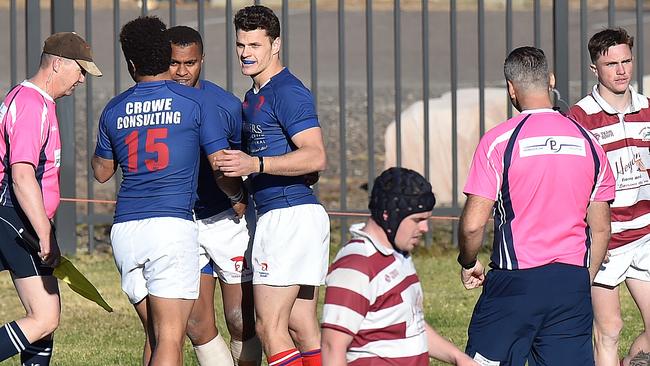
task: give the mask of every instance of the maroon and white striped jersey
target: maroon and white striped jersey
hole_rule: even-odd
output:
[[[413,366],[428,365],[428,351],[423,310],[423,292],[411,258],[383,246],[362,230],[364,223],[351,226],[352,238],[338,253],[326,279],[327,286],[323,311],[322,328],[329,328],[352,335],[353,339],[347,350],[347,363],[352,366],[367,365],[388,365]]]
[[[594,86],[593,91],[570,109],[569,115],[592,132],[605,151],[616,180],[616,197],[611,207],[611,224],[612,234],[609,249],[613,249],[635,241],[647,236],[650,238],[650,179],[648,174],[650,167],[650,111],[648,98],[638,93],[630,87],[632,103],[628,111],[620,113],[613,108],[599,95],[597,86]]]

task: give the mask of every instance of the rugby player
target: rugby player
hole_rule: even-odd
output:
[[[610,164],[616,173],[616,198],[612,205],[612,236],[608,247],[609,261],[604,264],[596,276],[592,290],[594,313],[595,356],[597,365],[619,365],[618,354],[619,339],[623,326],[618,286],[624,281],[642,316],[644,329],[633,342],[626,357],[621,362],[627,366],[633,357],[642,352],[650,352],[650,184],[647,168],[650,164],[650,116],[649,99],[635,91],[630,85],[633,76],[634,60],[632,53],[634,38],[621,28],[603,30],[593,35],[588,44],[591,61],[590,68],[598,81],[590,93],[570,109],[569,114],[594,134],[605,151]]]
[[[120,41],[129,71],[136,84],[110,101],[100,116],[97,146],[92,162],[95,178],[100,182],[106,182],[120,165],[123,176],[118,195],[111,239],[115,261],[121,276],[122,288],[133,305],[143,325],[146,336],[143,357],[143,365],[181,365],[183,341],[190,312],[199,292],[199,256],[198,233],[192,210],[195,202],[200,149],[209,157],[230,146],[218,122],[226,118],[225,113],[213,107],[215,101],[205,92],[175,83],[170,76],[171,47],[165,25],[156,17],[140,17],[122,26]],[[234,202],[242,195],[240,179],[221,177],[216,181]]]
[[[199,298],[195,303],[188,322],[187,333],[192,343],[201,366],[215,366],[232,364],[232,358],[238,366],[261,365],[261,344],[256,336],[253,303],[250,237],[246,217],[238,218],[231,206],[230,200],[216,185],[211,167],[206,157],[201,156],[198,186],[198,200],[194,207],[195,217],[198,225],[201,250],[201,273]],[[172,47],[171,76],[176,82],[214,94],[219,104],[215,106],[224,110],[229,119],[219,122],[232,148],[238,149],[241,145],[241,103],[238,98],[210,81],[199,79],[204,59],[202,36],[195,29],[185,26],[175,26],[168,29]],[[214,298],[216,278],[219,279],[226,323],[231,338],[229,350],[215,325]]]
[[[369,207],[372,216],[364,223],[352,225],[350,229],[352,239],[340,250],[331,266],[326,281],[325,303],[323,308],[322,343],[323,364],[328,366],[359,365],[429,365],[429,357],[458,365],[479,365],[439,334],[424,320],[423,305],[423,292],[412,259],[411,254],[420,241],[422,235],[428,231],[428,221],[435,203],[435,199],[430,183],[415,171],[403,168],[389,168],[374,180]]]
[[[270,366],[295,365],[320,365],[320,329],[316,314],[319,285],[323,284],[327,269],[329,245],[329,218],[304,177],[305,174],[321,171],[326,167],[326,155],[321,131],[311,93],[281,62],[279,57],[281,45],[279,20],[270,8],[258,5],[242,8],[235,14],[236,44],[242,73],[252,78],[252,88],[246,93],[243,104],[243,151],[229,149],[212,161],[228,177],[250,176],[255,205],[258,217],[252,252],[253,280],[257,333],[261,340]]]

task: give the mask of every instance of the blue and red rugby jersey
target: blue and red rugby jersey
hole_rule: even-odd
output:
[[[272,77],[256,94],[253,88],[247,92],[243,104],[243,148],[250,156],[276,156],[283,155],[297,149],[290,139],[295,135],[305,130],[316,127],[320,127],[311,92],[285,67],[281,72]],[[311,188],[306,184],[303,177],[277,176],[263,173],[252,175],[253,193],[258,216],[273,209],[282,208],[306,204],[315,204],[319,203]]]
[[[139,83],[112,99],[105,108],[100,118],[97,144],[95,154],[101,158],[115,160],[122,168],[123,178],[118,195],[114,223],[157,217],[175,217],[193,220],[192,210],[195,205],[200,149],[207,155],[228,147],[228,142],[218,121],[225,120],[225,112],[214,106],[214,98],[203,91],[178,84],[170,80]]]
[[[200,89],[211,94],[217,103],[215,107],[221,109],[223,119],[219,121],[219,125],[227,139],[231,149],[241,149],[242,121],[242,110],[241,101],[231,93],[223,89],[217,85],[207,80],[200,80],[199,85]],[[224,192],[217,186],[211,165],[203,153],[200,162],[197,195],[198,193],[198,199],[194,207],[195,215],[196,219],[204,219],[215,215],[231,208],[231,204],[230,200]]]

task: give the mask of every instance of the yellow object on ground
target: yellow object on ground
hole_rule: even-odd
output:
[[[75,292],[89,300],[93,301],[103,308],[108,312],[112,312],[113,310],[111,306],[106,302],[93,284],[75,267],[71,261],[64,256],[61,256],[59,265],[54,268],[54,276],[63,282],[67,283],[70,288]]]

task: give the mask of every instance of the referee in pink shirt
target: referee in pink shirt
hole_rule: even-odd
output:
[[[61,145],[55,100],[73,93],[75,87],[84,82],[87,74],[101,76],[101,72],[93,61],[91,49],[84,39],[73,32],[60,32],[50,36],[45,40],[38,71],[30,78],[20,83],[9,92],[0,106],[0,206],[0,271],[8,270],[26,313],[24,317],[7,323],[0,327],[0,362],[20,353],[21,365],[49,366],[53,348],[53,332],[58,327],[61,307],[57,281],[53,274],[53,269],[59,261],[60,252],[51,223],[60,201],[59,172],[61,161]],[[38,239],[40,251],[36,252],[23,242],[21,234],[24,230]]]
[[[604,152],[594,137],[576,122],[554,110],[549,94],[554,82],[542,50],[531,47],[520,47],[511,52],[505,62],[504,71],[512,104],[521,114],[500,124],[485,134],[477,147],[464,191],[468,197],[460,222],[459,262],[461,266],[461,279],[467,290],[483,285],[483,291],[477,303],[469,326],[466,353],[483,365],[593,365],[591,283],[603,260],[610,235],[610,203],[615,197],[614,177]],[[494,214],[494,240],[489,272],[484,276],[484,267],[477,259],[486,222]]]

